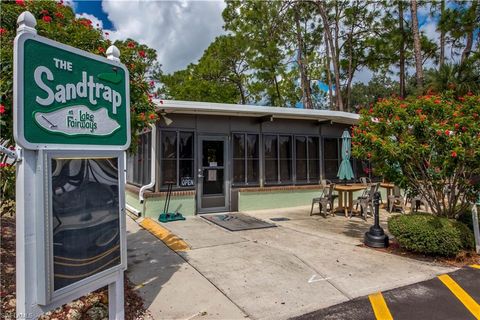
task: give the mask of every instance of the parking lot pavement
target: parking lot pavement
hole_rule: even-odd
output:
[[[297,317],[293,320],[304,320],[317,319],[334,320],[347,319],[351,320],[376,319],[387,320],[391,319],[402,320],[434,320],[480,319],[480,266],[474,265],[450,273],[441,275],[429,280],[384,292],[379,292]]]
[[[383,291],[430,279],[456,269],[397,256],[357,246],[358,242],[344,241],[345,235],[336,236],[334,231],[326,232],[322,229],[296,230],[287,223],[274,228],[230,232],[199,217],[188,217],[186,221],[178,221],[161,225],[172,233],[187,242],[191,250],[178,252],[184,259],[252,319],[286,319],[357,298],[374,292]]]

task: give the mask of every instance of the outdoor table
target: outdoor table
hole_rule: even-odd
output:
[[[346,217],[348,217],[348,211],[353,211],[353,192],[363,190],[367,187],[363,184],[335,184],[335,190],[339,192],[338,203],[338,207],[334,211],[343,211]]]

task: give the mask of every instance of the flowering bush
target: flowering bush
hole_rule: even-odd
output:
[[[104,32],[93,25],[91,20],[83,18],[76,18],[75,14],[69,6],[64,5],[62,1],[26,1],[18,0],[14,2],[3,2],[0,12],[0,55],[1,59],[0,82],[0,113],[1,139],[13,141],[13,115],[12,111],[13,105],[13,41],[16,34],[16,22],[18,17],[23,11],[28,10],[36,17],[38,34],[89,52],[105,56],[106,50],[112,43],[108,38],[108,32]],[[118,41],[114,43],[120,50],[121,54],[120,59],[128,68],[130,72],[131,107],[132,149],[136,149],[136,134],[150,122],[154,122],[157,117],[150,117],[155,111],[151,98],[155,88],[149,85],[152,78],[160,74],[160,67],[156,62],[156,52],[152,49],[129,40],[130,46],[125,42]],[[149,115],[141,118],[140,114]]]
[[[395,98],[381,99],[375,104],[362,110],[358,126],[353,128],[353,155],[358,158],[370,158],[379,174],[406,189],[409,193],[424,196],[435,214],[452,217],[465,208],[478,191],[479,186],[472,183],[472,177],[480,175],[480,129],[479,125],[480,105],[480,96],[471,94],[461,97],[456,97],[450,92],[440,95],[429,95],[403,100]]]

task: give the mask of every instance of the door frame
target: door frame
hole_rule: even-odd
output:
[[[196,192],[196,210],[197,214],[213,213],[220,212],[226,212],[230,211],[231,204],[230,201],[231,186],[230,179],[230,168],[229,145],[229,135],[223,134],[197,134],[197,157],[196,161],[197,165],[196,170],[197,183]],[[201,204],[203,191],[203,141],[222,141],[224,145],[224,163],[223,167],[224,173],[224,189],[225,207],[202,208]]]

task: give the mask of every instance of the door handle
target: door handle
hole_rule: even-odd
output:
[[[198,177],[199,178],[203,178],[204,176],[202,174],[198,174],[197,178]]]

